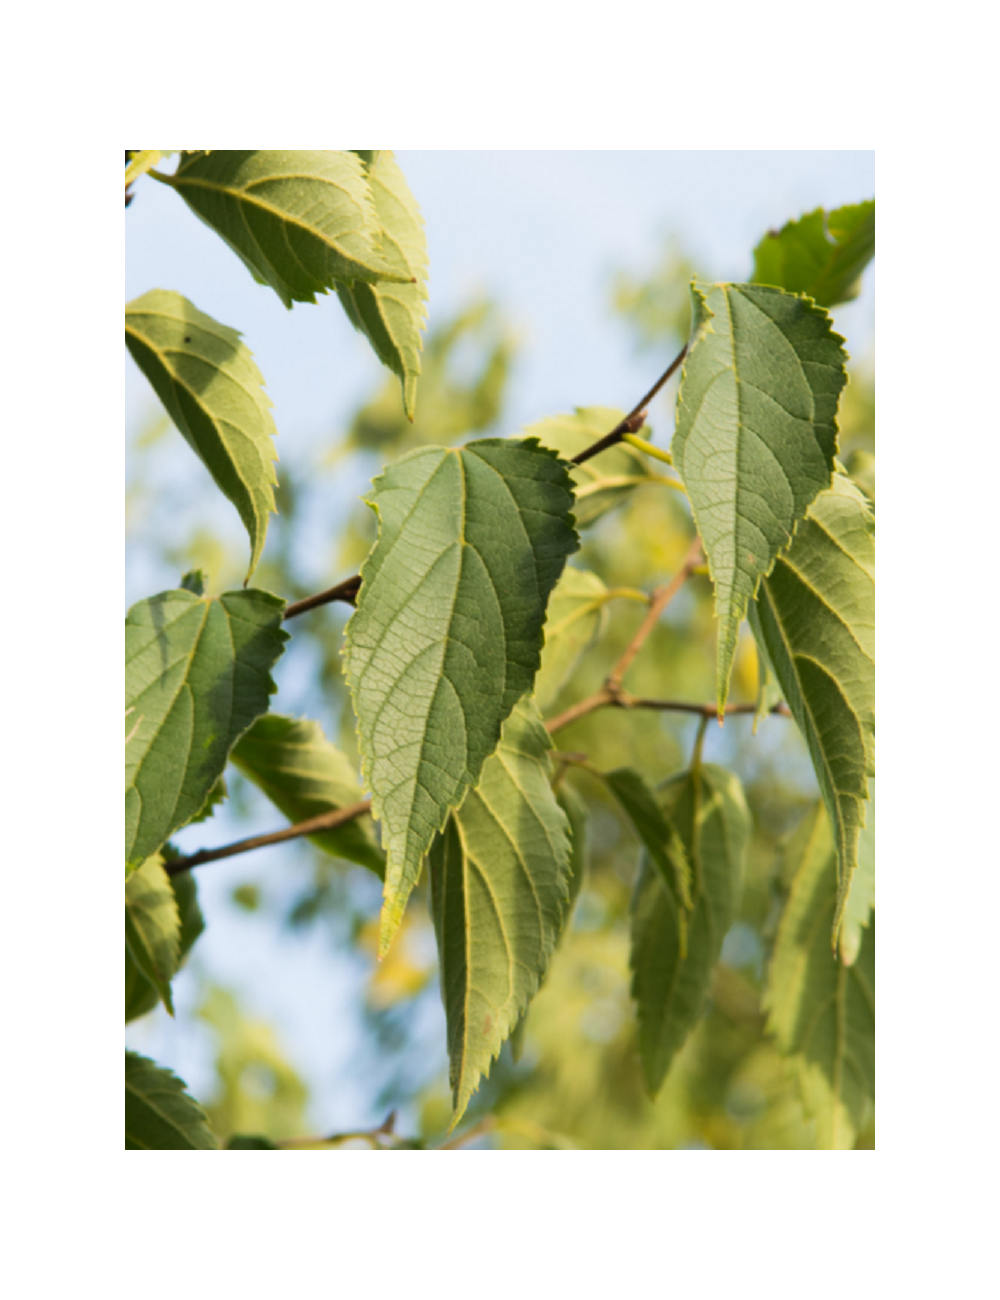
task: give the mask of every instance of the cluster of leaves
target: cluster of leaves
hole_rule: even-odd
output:
[[[753,823],[739,777],[701,759],[701,735],[689,765],[657,788],[657,772],[552,754],[550,734],[574,721],[568,714],[544,719],[602,629],[615,592],[595,572],[567,565],[584,531],[648,484],[686,493],[714,587],[718,642],[716,710],[725,717],[740,625],[748,618],[761,660],[760,713],[784,700],[807,742],[822,797],[787,852],[787,898],[776,933],[766,998],[772,1038],[795,1068],[823,1145],[845,1145],[864,1125],[873,1096],[874,870],[865,828],[874,746],[874,509],[838,461],[837,415],[847,357],[824,308],[848,297],[874,250],[874,203],[805,217],[761,241],[749,284],[691,284],[692,315],[671,456],[630,433],[621,412],[597,407],[541,421],[521,436],[417,447],[384,469],[368,498],[379,533],[345,598],[357,603],[344,635],[344,667],[356,719],[363,780],[316,723],[270,711],[271,674],[289,636],[282,623],[302,611],[257,587],[208,599],[197,579],[134,605],[126,619],[126,1020],[171,1001],[170,982],[202,927],[188,859],[177,859],[169,838],[225,798],[224,772],[231,763],[324,852],[368,868],[385,882],[378,951],[388,954],[427,861],[448,1033],[454,1127],[506,1040],[519,1047],[528,1006],[544,981],[584,879],[589,811],[566,772],[582,764],[601,779],[644,847],[631,903],[632,987],[646,1087],[655,1095],[705,1007],[724,938],[735,915]],[[168,184],[288,306],[334,288],[350,319],[402,383],[404,415],[413,418],[428,265],[419,212],[391,153],[185,152],[173,177],[155,172],[158,151],[139,151],[126,171]],[[273,426],[260,375],[242,338],[169,291],[152,290],[126,308],[126,343],[170,416],[243,520],[252,546],[248,582],[262,554],[274,499]],[[168,1071],[126,1053],[126,1144],[134,1147],[215,1145],[201,1110]],[[640,636],[594,706],[671,706],[628,696],[620,685]],[[615,443],[591,459],[591,448],[614,427]]]

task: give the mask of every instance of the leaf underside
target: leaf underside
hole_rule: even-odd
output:
[[[594,644],[606,625],[608,588],[594,573],[567,566],[553,591],[548,604],[541,664],[535,680],[534,696],[541,710],[550,708],[572,675],[581,657]]]
[[[673,440],[674,463],[685,484],[712,575],[718,623],[717,699],[720,715],[725,707],[740,623],[759,584],[818,494],[830,485],[836,446],[836,409],[846,377],[842,339],[832,331],[827,313],[806,299],[763,286],[724,284],[705,286],[692,283],[693,327],[678,396],[677,425]]]
[[[413,452],[376,478],[369,502],[379,515],[379,538],[361,570],[362,586],[344,638],[346,672],[354,701],[364,773],[387,856],[380,952],[387,951],[433,836],[479,778],[484,763],[497,746],[502,725],[519,699],[531,689],[539,663],[546,604],[568,555],[577,548],[569,478],[559,459],[533,441],[486,439],[452,451],[432,446]]]
[[[263,550],[270,512],[275,510],[273,486],[277,481],[273,463],[277,458],[273,442],[276,430],[260,372],[238,332],[211,319],[178,293],[155,289],[128,304],[125,315],[125,338],[128,349],[184,438],[208,470],[217,486],[236,508],[252,543],[248,580]]]
[[[692,872],[689,856],[684,842],[671,820],[665,816],[656,797],[641,775],[632,769],[623,768],[604,774],[604,779],[628,818],[650,857],[665,887],[671,891],[680,907],[689,911],[692,905]]]
[[[875,696],[875,609],[874,520],[860,491],[842,475],[835,476],[832,488],[816,498],[789,551],[778,559],[773,571],[764,581],[749,615],[754,634],[762,642],[786,700],[807,743],[820,790],[835,832],[839,863],[838,927],[857,862],[859,835],[864,824],[870,779],[874,774]]]
[[[644,854],[632,901],[632,994],[637,1010],[640,1055],[650,1095],[657,1094],[674,1058],[704,1011],[712,974],[727,930],[733,921],[751,824],[740,781],[731,773],[708,763],[673,779],[660,791],[661,808],[682,839],[693,871],[693,908],[686,918],[686,934],[682,929],[679,901]]]
[[[509,715],[499,747],[483,766],[481,781],[435,839],[429,855],[433,913],[438,943],[454,1106],[452,1128],[462,1117],[471,1096],[538,988],[567,917],[569,906],[570,849],[569,824],[550,787],[549,738],[535,706],[525,701]]]
[[[368,284],[361,280],[337,284],[337,294],[352,324],[369,339],[378,357],[401,381],[405,414],[411,421],[414,417],[417,383],[421,370],[422,332],[426,326],[428,256],[423,221],[417,204],[391,151],[381,151],[367,170],[376,211],[381,227],[381,251],[387,266],[413,283],[388,283]]]
[[[170,591],[136,603],[126,617],[126,729],[133,732],[126,746],[126,877],[156,852],[171,834],[198,814],[222,771],[234,742],[267,707],[274,687],[270,674],[288,636],[279,626],[285,603],[269,593],[252,589],[205,601],[186,591]]]
[[[578,528],[589,527],[609,511],[625,503],[634,488],[656,481],[646,457],[627,444],[621,443],[571,469],[576,499],[574,514]],[[546,418],[529,426],[526,432],[568,460],[603,437],[619,424],[625,413],[616,408],[596,407],[576,408],[574,413]]]
[[[326,738],[318,722],[269,713],[258,719],[236,744],[230,760],[293,824],[355,804],[363,798],[359,781],[346,756]],[[370,818],[356,819],[339,827],[307,837],[328,854],[363,865],[382,877],[384,873],[384,857],[375,840]]]
[[[192,945],[204,930],[205,924],[198,902],[196,885],[192,872],[184,872],[168,877],[180,920],[178,967],[182,964]],[[129,1023],[152,1010],[160,999],[157,991],[140,969],[130,951],[126,933],[125,964],[125,1022]],[[141,868],[126,884],[126,893],[134,879],[143,873]]]
[[[786,872],[791,875],[791,887],[778,928],[763,1003],[768,1015],[768,1027],[782,1053],[788,1056],[799,1079],[806,1111],[817,1119],[817,1146],[826,1149],[850,1148],[865,1122],[874,1093],[875,1074],[874,997],[875,971],[874,916],[862,934],[856,960],[850,965],[836,959],[830,948],[829,935],[837,903],[837,853],[826,810],[818,802],[792,837],[786,853]]]
[[[218,151],[185,154],[174,176],[161,178],[178,192],[192,210],[230,246],[259,282],[270,285],[287,308],[295,301],[314,302],[316,294],[330,291],[338,280],[399,281],[402,277],[387,265],[380,251],[381,229],[366,169],[359,156],[349,151]]]
[[[138,1054],[125,1050],[125,1149],[130,1150],[180,1150],[217,1149],[218,1143],[208,1127],[206,1118],[201,1108],[185,1091],[185,1084],[171,1072]]]
[[[786,224],[780,231],[767,234],[754,249],[754,282],[808,295],[821,305],[831,306],[857,298],[861,287],[861,275],[875,254],[875,201],[870,200],[859,204],[845,206],[829,212],[820,208]]]

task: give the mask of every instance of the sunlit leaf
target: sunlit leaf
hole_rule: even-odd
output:
[[[285,602],[268,593],[252,589],[205,601],[186,591],[170,591],[139,602],[129,610],[126,620],[126,730],[135,717],[140,721],[125,750],[126,820],[126,876],[156,852],[170,835],[197,815],[222,771],[234,742],[267,707],[274,687],[270,674],[288,636],[279,626]]]
[[[808,295],[823,306],[832,306],[858,297],[862,273],[873,258],[875,250],[875,201],[870,200],[859,204],[845,206],[828,212],[820,208],[786,224],[780,231],[767,233],[754,250],[754,282]]]
[[[847,966],[853,964],[857,959],[865,929],[874,913],[875,895],[875,839],[874,816],[874,780],[870,783],[871,797],[866,809],[866,823],[859,834],[857,865],[850,884],[844,909],[839,941],[839,951],[841,959]]]
[[[125,883],[125,937],[126,947],[140,973],[151,983],[170,1014],[174,1014],[170,983],[179,966],[180,958],[180,917],[175,896],[161,856],[157,853],[143,863]]]
[[[587,806],[577,791],[571,786],[564,782],[559,788],[556,794],[557,802],[566,815],[569,824],[571,849],[570,862],[569,895],[567,913],[567,919],[570,917],[581,889],[586,872],[588,859],[588,848],[587,827],[588,815]]]
[[[217,1149],[218,1143],[208,1127],[203,1110],[188,1094],[182,1081],[170,1071],[135,1053],[125,1051],[125,1149],[130,1150],[178,1150]]]
[[[499,742],[501,726],[520,697],[531,689],[539,664],[546,604],[567,557],[577,546],[568,473],[556,457],[533,441],[488,439],[472,442],[457,450],[423,448],[396,462],[376,480],[369,500],[379,517],[379,538],[363,566],[357,607],[346,628],[346,673],[354,700],[364,772],[388,857],[380,950],[387,951],[433,836],[479,778],[483,764]]]
[[[257,565],[266,537],[269,513],[275,510],[273,486],[277,481],[273,463],[278,458],[273,443],[276,430],[261,374],[238,332],[211,319],[178,293],[154,289],[125,307],[125,340],[131,354],[189,445],[206,467],[220,490],[235,506],[251,540],[251,558],[247,578]]]
[[[336,284],[338,295],[353,325],[367,336],[380,360],[401,379],[405,413],[411,421],[414,416],[417,382],[421,369],[422,332],[426,325],[428,258],[424,225],[419,208],[391,151],[379,151],[367,171],[381,232],[381,253],[386,264],[408,282],[369,284],[360,279]]]
[[[483,766],[481,780],[433,843],[429,856],[434,919],[438,943],[454,1106],[452,1128],[461,1118],[475,1089],[538,988],[568,914],[570,847],[567,820],[551,790],[548,754],[550,740],[533,704],[523,703],[511,713],[496,752]]]
[[[875,694],[875,613],[874,520],[860,491],[844,477],[836,474],[832,488],[816,498],[789,551],[779,558],[750,611],[754,635],[763,643],[786,700],[806,740],[821,793],[834,826],[838,850],[840,886],[838,923],[857,860],[858,837],[864,823],[869,780],[874,774]]]
[[[693,870],[693,907],[688,916],[681,918],[676,893],[664,886],[663,878],[644,856],[632,901],[632,993],[637,1009],[640,1054],[649,1091],[655,1097],[674,1058],[704,1011],[713,968],[719,957],[723,940],[734,918],[751,823],[741,784],[734,774],[714,765],[704,764],[673,779],[658,793],[663,812],[680,836]]]
[[[223,238],[261,283],[270,284],[287,308],[295,301],[314,302],[316,294],[330,290],[338,280],[408,280],[387,265],[380,251],[381,229],[364,162],[351,151],[217,151],[186,153],[173,176],[159,178],[174,188],[197,215]]]
[[[658,477],[650,470],[648,458],[622,442],[571,470],[576,500],[574,514],[578,528],[588,527],[607,512],[624,503],[635,487],[655,482]],[[525,431],[569,460],[607,434],[622,420],[625,413],[611,407],[576,408],[574,413],[546,418],[531,425]]]
[[[230,761],[268,797],[293,824],[358,803],[363,797],[359,780],[346,756],[326,738],[318,722],[270,713],[259,718],[233,749]],[[376,843],[370,819],[365,817],[308,837],[313,843],[331,855],[364,865],[381,877],[384,873],[384,856]]]
[[[846,377],[842,339],[832,331],[826,311],[807,300],[775,289],[751,285],[692,283],[693,330],[678,395],[677,423],[672,447],[675,464],[685,484],[712,575],[718,622],[717,700],[720,714],[725,706],[740,623],[761,581],[817,495],[830,485],[836,446],[836,409]]]
[[[178,967],[182,965],[187,954],[195,941],[205,929],[205,923],[197,899],[197,891],[193,873],[186,871],[168,877],[180,919]],[[125,955],[125,1022],[129,1023],[152,1010],[160,1000],[156,989],[142,972],[132,956],[126,938]],[[126,884],[126,892],[135,878],[135,874]]]
[[[837,902],[837,853],[826,810],[817,802],[793,836],[786,851],[786,873],[791,875],[791,888],[778,926],[764,997],[769,1029],[783,1054],[789,1055],[801,1085],[806,1109],[817,1121],[817,1146],[826,1149],[850,1148],[866,1119],[874,1093],[875,1076],[874,993],[875,976],[874,917],[862,933],[856,960],[850,965],[837,959],[830,946],[829,937]]]
[[[544,633],[545,637],[540,668],[535,681],[534,694],[539,707],[544,710],[552,704],[572,674],[580,658],[595,642],[607,623],[608,589],[596,575],[588,571],[567,566],[550,597]]]

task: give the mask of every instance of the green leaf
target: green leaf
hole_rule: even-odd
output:
[[[331,151],[220,151],[187,153],[173,176],[157,177],[175,189],[194,212],[234,250],[258,281],[271,286],[287,308],[295,301],[315,302],[315,294],[329,291],[338,280],[410,280],[387,266],[380,251],[381,229],[365,166],[355,153]]]
[[[658,481],[658,476],[650,470],[648,461],[641,453],[623,443],[610,448],[598,456],[571,470],[576,499],[574,510],[577,527],[588,527],[609,511],[624,503],[635,487]],[[622,419],[625,413],[615,408],[591,407],[576,409],[574,413],[546,418],[529,426],[526,432],[568,460],[610,432]]]
[[[126,619],[126,704],[134,731],[126,746],[126,877],[161,847],[167,838],[199,812],[224,768],[231,746],[266,708],[274,688],[270,674],[288,636],[279,626],[285,602],[268,593],[253,589],[206,601],[184,591],[168,591],[134,604]]]
[[[196,884],[192,872],[186,871],[168,877],[173,892],[180,921],[178,969],[182,965],[187,954],[196,940],[205,929],[205,922],[198,903]],[[129,1022],[149,1012],[157,1005],[159,998],[156,990],[142,972],[132,956],[126,940],[125,955],[125,1023]],[[126,884],[126,892],[131,884],[131,879]]]
[[[688,854],[685,844],[674,825],[663,813],[653,792],[640,774],[631,769],[620,769],[601,775],[615,796],[652,860],[663,882],[681,908],[688,911],[692,908],[692,873]]]
[[[875,1084],[874,988],[875,976],[874,918],[862,935],[856,961],[850,965],[837,960],[830,948],[829,935],[837,903],[838,890],[836,845],[825,809],[818,802],[791,838],[786,853],[786,872],[791,873],[791,887],[778,927],[763,1001],[770,1029],[782,1053],[789,1056],[801,1086],[807,1111],[817,1119],[817,1146],[826,1149],[850,1148],[866,1119]]]
[[[556,794],[557,802],[567,818],[570,830],[571,853],[570,860],[569,895],[567,909],[567,925],[579,895],[586,872],[588,857],[587,828],[587,806],[576,790],[564,782],[559,788]]]
[[[433,914],[438,944],[454,1107],[451,1128],[459,1121],[480,1081],[538,988],[567,917],[570,846],[567,821],[550,786],[549,737],[533,703],[525,701],[511,713],[496,752],[483,766],[481,780],[435,839],[429,855]]]
[[[870,200],[828,212],[820,208],[786,224],[779,232],[769,232],[754,249],[754,282],[808,295],[824,307],[855,299],[860,291],[860,277],[875,253],[875,201]]]
[[[198,813],[189,820],[189,825],[202,823],[213,817],[216,810],[226,799],[228,794],[224,775],[213,784],[204,803]]]
[[[357,607],[346,628],[346,672],[355,705],[365,781],[372,793],[374,815],[380,820],[387,859],[380,953],[388,949],[432,838],[477,780],[514,705],[532,686],[539,663],[546,604],[567,557],[579,544],[572,525],[570,480],[562,463],[534,441],[485,439],[452,451],[433,446],[412,452],[377,478],[369,502],[379,516],[379,538],[362,567]]]
[[[423,220],[415,200],[391,151],[377,151],[377,159],[368,166],[368,176],[381,231],[381,251],[386,264],[409,283],[371,285],[359,279],[335,286],[342,304],[353,325],[368,337],[379,359],[401,379],[405,414],[412,421],[414,416],[417,381],[421,371],[422,332],[426,325],[428,255]]]
[[[671,780],[660,793],[662,809],[680,836],[693,869],[693,907],[686,925],[686,942],[676,894],[664,886],[662,877],[644,856],[632,901],[632,995],[637,1007],[640,1054],[649,1091],[655,1097],[674,1058],[703,1011],[709,991],[712,970],[718,960],[723,940],[734,918],[751,823],[740,781],[731,773],[714,765],[704,764]]]
[[[125,1050],[125,1148],[138,1150],[217,1149],[218,1143],[208,1127],[206,1118],[201,1108],[188,1094],[182,1081],[170,1071],[137,1054]]]
[[[686,486],[712,575],[718,624],[717,698],[720,717],[725,706],[740,623],[761,581],[818,494],[830,485],[836,445],[836,409],[846,377],[842,339],[832,331],[827,313],[807,300],[773,289],[749,285],[692,283],[693,327],[678,396],[677,424],[673,442],[674,462]]]
[[[170,1015],[174,1015],[170,983],[180,963],[180,917],[175,896],[161,856],[157,854],[150,857],[125,883],[125,935],[126,947],[139,971],[154,987]]]
[[[258,719],[232,750],[231,762],[264,793],[293,824],[355,804],[363,798],[358,778],[345,755],[327,740],[318,722],[270,713]],[[361,818],[307,838],[330,855],[364,865],[381,877],[384,873],[384,857],[375,840],[370,818]]]
[[[551,595],[548,605],[541,665],[535,681],[534,694],[539,707],[544,710],[553,703],[572,674],[581,657],[595,642],[604,629],[607,621],[606,607],[609,596],[608,589],[596,574],[567,566]]]
[[[226,1142],[224,1150],[280,1150],[278,1146],[265,1137],[251,1135],[235,1134]]]
[[[865,929],[874,911],[875,894],[874,829],[874,779],[870,783],[870,798],[866,811],[866,823],[859,835],[857,865],[851,880],[844,909],[839,946],[840,956],[845,965],[852,965],[857,959]]]
[[[873,511],[875,500],[875,454],[862,449],[856,449],[849,454],[845,461],[845,468],[848,475],[867,497]]]
[[[187,571],[182,577],[179,585],[180,589],[188,591],[199,597],[204,596],[208,581],[207,576],[201,568]]]
[[[822,796],[835,829],[838,850],[840,891],[837,913],[838,927],[857,860],[858,838],[864,822],[869,778],[874,775],[875,637],[874,521],[860,491],[844,477],[836,474],[832,488],[816,498],[791,547],[762,585],[750,619],[757,640],[764,646],[788,704],[806,740]]]
[[[261,374],[238,332],[211,319],[178,293],[154,289],[126,306],[125,339],[129,350],[182,435],[210,473],[217,486],[237,510],[250,538],[251,556],[247,579],[252,575],[263,549],[270,512],[275,510],[273,486],[277,481],[273,463],[277,458],[273,443],[276,430]]]

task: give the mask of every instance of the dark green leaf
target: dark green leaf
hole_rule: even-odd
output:
[[[674,462],[686,486],[713,579],[719,631],[717,698],[720,715],[725,705],[740,623],[761,581],[818,494],[830,485],[836,446],[836,409],[846,377],[842,339],[832,331],[827,313],[809,301],[771,288],[736,284],[692,285],[694,321],[678,397],[677,426],[673,441]]]
[[[288,636],[280,627],[284,602],[264,591],[248,590],[205,601],[186,591],[166,592],[135,604],[126,617],[126,731],[126,876],[160,848],[166,839],[201,810],[237,739],[267,707],[274,686],[270,674]]]
[[[763,643],[786,700],[806,740],[821,793],[837,834],[840,883],[838,925],[857,860],[858,837],[864,823],[869,778],[874,775],[875,639],[874,523],[861,492],[843,476],[836,474],[832,488],[816,498],[788,553],[781,556],[761,588],[749,619],[758,641]]]
[[[168,877],[173,892],[180,921],[178,967],[183,965],[185,957],[196,940],[204,930],[205,922],[198,903],[196,884],[192,872],[183,872]],[[126,940],[125,957],[125,1022],[128,1023],[153,1010],[159,1000],[156,990],[139,968],[132,956]],[[127,891],[131,880],[125,883]]]
[[[217,1149],[218,1143],[208,1127],[205,1115],[200,1106],[186,1093],[184,1083],[168,1070],[137,1054],[125,1051],[125,1148],[139,1150],[174,1150]]]
[[[266,1137],[237,1134],[231,1137],[225,1145],[225,1150],[280,1150],[277,1146]]]
[[[624,503],[635,487],[658,481],[659,476],[650,470],[647,458],[623,442],[571,469],[576,501],[573,511],[578,528],[588,527],[607,512]],[[612,407],[576,408],[574,414],[549,417],[529,426],[526,432],[568,460],[606,435],[621,421],[625,413]]]
[[[368,176],[381,231],[381,253],[388,267],[410,282],[369,284],[360,279],[337,283],[337,293],[353,325],[368,337],[379,359],[401,379],[405,414],[411,421],[414,416],[417,382],[421,369],[422,332],[426,324],[427,281],[428,261],[423,218],[391,151],[378,151],[376,160],[368,166]]]
[[[862,933],[856,960],[849,966],[830,951],[829,935],[838,902],[837,853],[826,810],[818,802],[792,837],[786,853],[786,873],[791,874],[791,887],[777,932],[764,998],[769,1028],[783,1054],[789,1056],[801,1084],[805,1107],[817,1120],[817,1146],[826,1149],[850,1148],[866,1120],[874,1095],[875,1069],[874,1002],[875,967],[874,918]]]
[[[572,525],[570,481],[562,463],[534,441],[487,439],[454,450],[432,447],[413,452],[376,478],[370,502],[379,517],[379,539],[362,567],[357,608],[346,627],[346,672],[354,700],[365,776],[388,857],[380,952],[388,950],[432,838],[477,780],[514,705],[532,686],[539,664],[546,604],[567,557],[579,544]]]
[[[632,921],[632,993],[637,1008],[640,1054],[649,1091],[656,1095],[674,1058],[705,1008],[712,972],[733,919],[751,825],[740,781],[732,773],[713,765],[705,764],[670,781],[659,794],[663,810],[680,835],[693,870],[693,909],[687,918],[680,916],[677,895],[663,886],[663,878],[644,857],[633,898]]]
[[[640,774],[631,769],[619,769],[602,775],[605,781],[614,794],[652,860],[663,882],[683,909],[690,910],[692,903],[692,878],[690,862],[685,844],[674,825],[663,813],[653,792]]]
[[[769,232],[754,249],[754,282],[808,295],[823,306],[833,306],[859,296],[861,275],[875,254],[875,201],[871,200],[828,212],[820,208],[786,224],[779,232]]]
[[[270,713],[258,719],[236,745],[230,758],[237,768],[260,789],[293,824],[355,804],[363,798],[360,783],[347,758],[324,735],[318,722]],[[333,856],[361,864],[382,877],[384,873],[384,857],[375,840],[370,818],[364,817],[307,838]]]
[[[438,944],[454,1105],[452,1128],[459,1121],[480,1081],[538,988],[567,917],[570,850],[567,821],[551,790],[548,751],[551,742],[534,705],[525,701],[510,714],[497,751],[483,766],[481,780],[435,839],[429,855],[433,912]]]
[[[126,306],[125,335],[127,347],[184,438],[208,470],[220,490],[237,509],[251,542],[251,558],[247,578],[253,573],[263,549],[270,512],[275,510],[273,486],[277,481],[273,463],[278,458],[273,443],[276,430],[260,372],[238,332],[211,319],[178,293],[154,289]]]
[[[270,284],[287,308],[295,301],[315,302],[315,294],[328,291],[339,281],[407,280],[387,266],[380,251],[381,230],[365,166],[355,153],[331,151],[219,151],[187,153],[173,176],[161,178],[180,194],[195,213],[222,237],[261,283]]]

